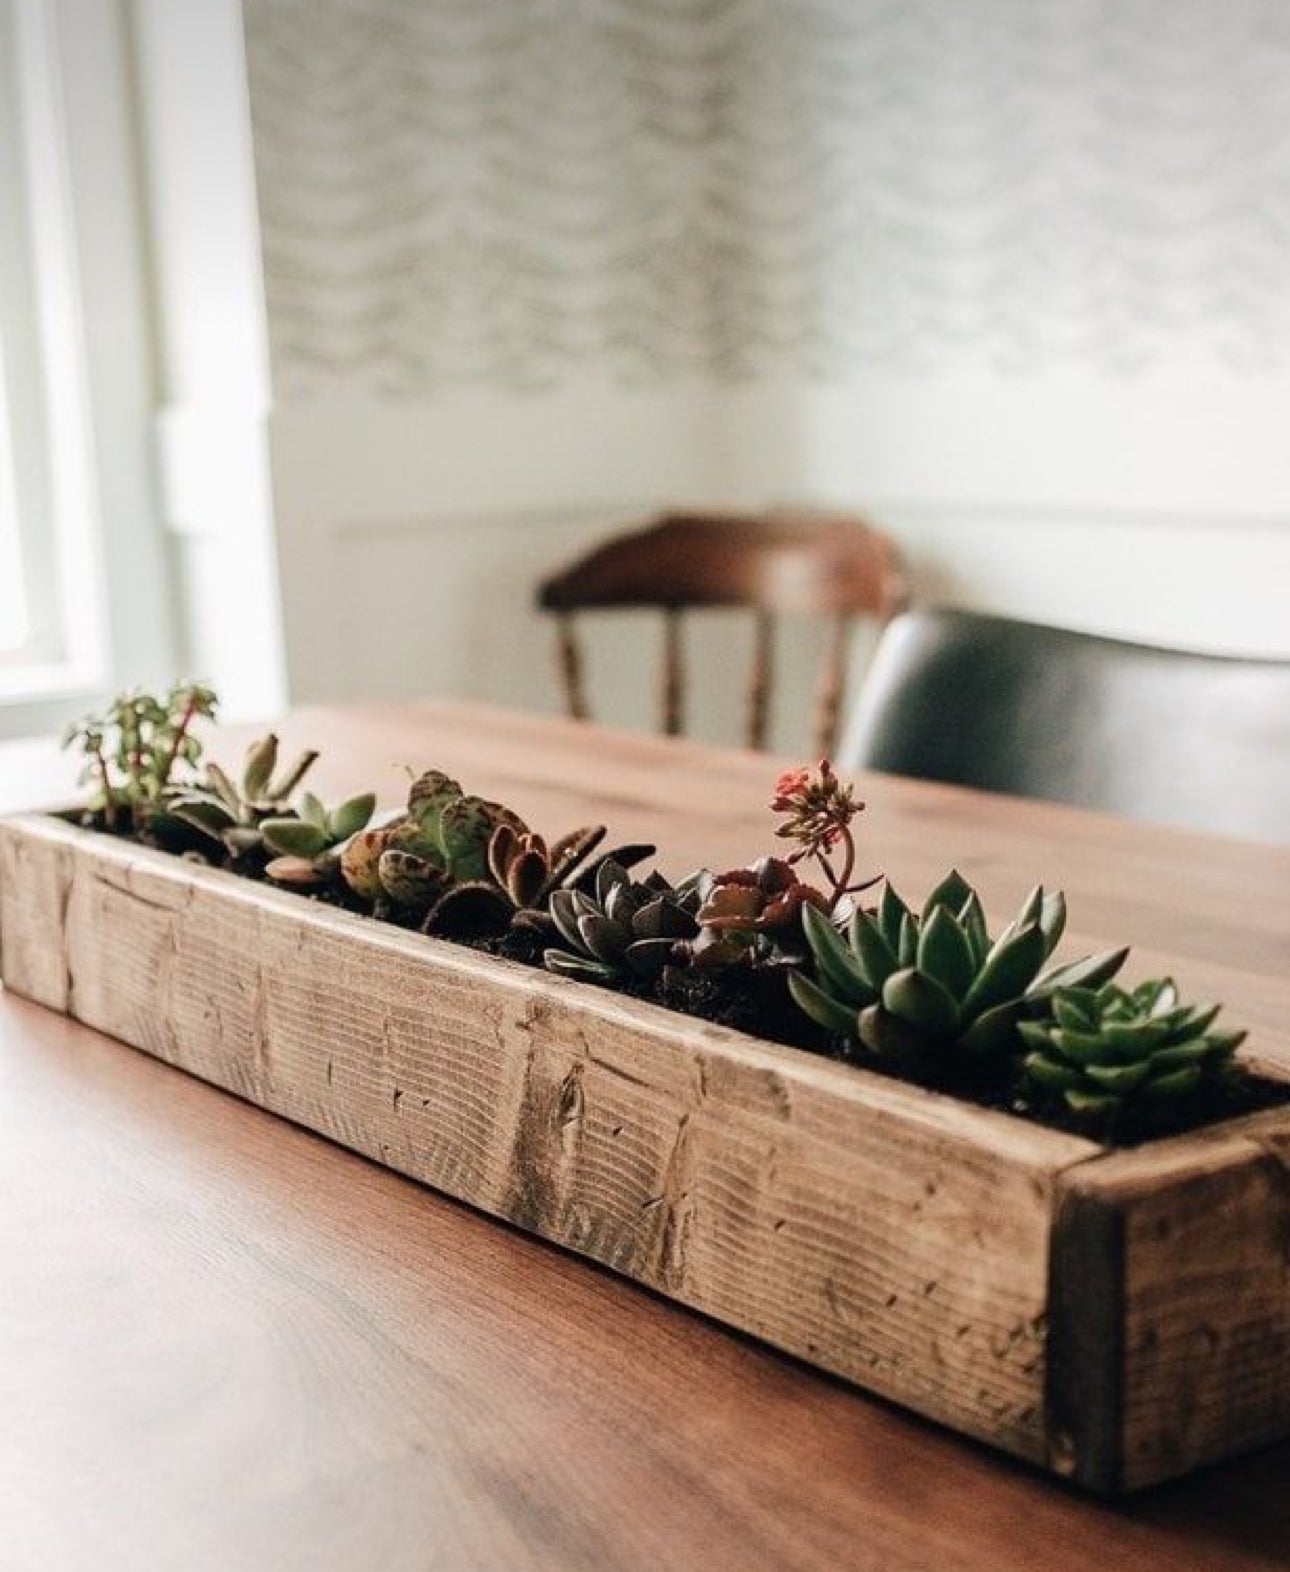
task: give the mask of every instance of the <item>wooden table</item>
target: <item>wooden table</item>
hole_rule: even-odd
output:
[[[7,1571],[192,1569],[751,1569],[1168,1568],[1173,1572],[1284,1567],[1290,1562],[1290,1445],[1114,1508],[1101,1506],[452,1203],[64,1019],[0,997],[0,1565]],[[955,859],[1001,913],[1040,875],[1068,889],[1079,938],[1137,940],[1142,968],[1169,964],[1189,987],[1226,998],[1266,1056],[1290,1059],[1290,852],[878,776],[866,781],[868,856],[914,894]],[[400,791],[393,761],[440,764],[554,832],[602,816],[625,835],[657,838],[672,872],[699,858],[734,863],[767,848],[767,759],[444,704],[304,710],[282,725],[285,738],[325,748],[316,783],[327,794],[382,779],[392,802]],[[65,765],[44,749],[0,748],[0,807],[29,806],[66,789]]]

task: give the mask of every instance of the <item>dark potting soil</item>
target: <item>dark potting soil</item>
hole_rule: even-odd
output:
[[[1128,1147],[1217,1125],[1230,1120],[1290,1104],[1290,1083],[1238,1068],[1200,1094],[1132,1113],[1132,1118],[1109,1128],[1069,1111],[1062,1102],[1039,1103],[1020,1098],[1011,1087],[986,1081],[971,1085],[926,1071],[918,1074],[869,1052],[856,1042],[827,1032],[798,1010],[787,988],[788,967],[738,967],[709,971],[677,966],[666,968],[658,983],[601,984],[587,979],[580,984],[646,1001],[772,1042],[839,1061],[896,1080],[1115,1147]],[[72,823],[265,883],[266,856],[260,852],[218,863],[204,853],[198,831],[190,839],[159,844],[155,838],[73,814],[64,816]],[[544,953],[553,936],[537,926],[516,926],[501,935],[466,938],[437,935],[472,950],[542,970]],[[290,893],[381,922],[343,886]],[[414,932],[416,924],[393,922]]]

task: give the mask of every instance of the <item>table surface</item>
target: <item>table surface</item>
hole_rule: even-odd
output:
[[[1290,1561],[1290,1444],[1116,1506],[1102,1505],[391,1174],[160,1063],[18,999],[0,997],[0,1565],[7,1571],[296,1568],[325,1569],[836,1569],[1169,1568],[1174,1572],[1285,1567]],[[864,779],[866,856],[914,894],[955,861],[1003,915],[1038,876],[1068,890],[1076,942],[1135,941],[1138,972],[1168,966],[1191,990],[1224,998],[1262,1056],[1290,1061],[1290,850],[1146,827],[1077,811],[875,775]],[[747,860],[768,848],[770,759],[499,712],[427,703],[300,710],[280,726],[285,741],[324,748],[315,783],[326,794],[377,784],[396,802],[403,762],[444,767],[552,832],[603,817],[621,837],[658,840],[665,869]],[[67,764],[41,745],[0,746],[0,810],[67,796]]]

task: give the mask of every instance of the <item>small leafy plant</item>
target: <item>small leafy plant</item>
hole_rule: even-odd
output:
[[[1105,1126],[1118,1122],[1138,1110],[1163,1111],[1217,1084],[1231,1073],[1233,1056],[1246,1033],[1212,1029],[1220,1006],[1182,1004],[1176,984],[1169,978],[1148,980],[1129,991],[1109,983],[1099,988],[1063,987],[1052,992],[1042,1019],[1020,1022],[1021,1039],[1031,1049],[1022,1066],[1023,1089],[1040,1104],[1057,1100],[1072,1112]]]
[[[844,936],[823,912],[805,911],[806,938],[815,964],[815,977],[798,972],[789,983],[794,998],[807,1015],[831,1031],[859,1041],[869,1052],[937,1080],[1005,1073],[1019,1049],[1018,1025],[1027,1009],[1061,988],[1098,986],[1116,974],[1128,954],[1123,948],[1045,970],[1067,921],[1064,897],[1036,888],[997,939],[990,936],[979,896],[955,870],[932,891],[919,915],[909,909],[888,883],[876,912],[855,912]]]
[[[151,821],[162,812],[164,800],[178,772],[196,768],[204,748],[193,727],[198,720],[215,718],[218,706],[217,696],[210,688],[194,683],[180,683],[159,697],[138,689],[117,696],[102,713],[88,715],[66,729],[61,746],[77,749],[86,757],[80,780],[89,786],[87,810],[92,818],[100,818],[110,832],[128,826],[137,833],[149,830]]]

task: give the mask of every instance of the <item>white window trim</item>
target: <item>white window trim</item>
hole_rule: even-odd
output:
[[[9,80],[26,203],[26,278],[10,247],[7,286],[28,292],[27,334],[8,376],[9,407],[24,419],[16,464],[25,557],[36,566],[28,658],[0,660],[0,736],[50,729],[117,686],[173,677],[174,641],[168,570],[152,465],[150,427],[155,397],[142,204],[138,187],[129,44],[124,8],[112,0],[0,0],[0,48],[11,62]]]

